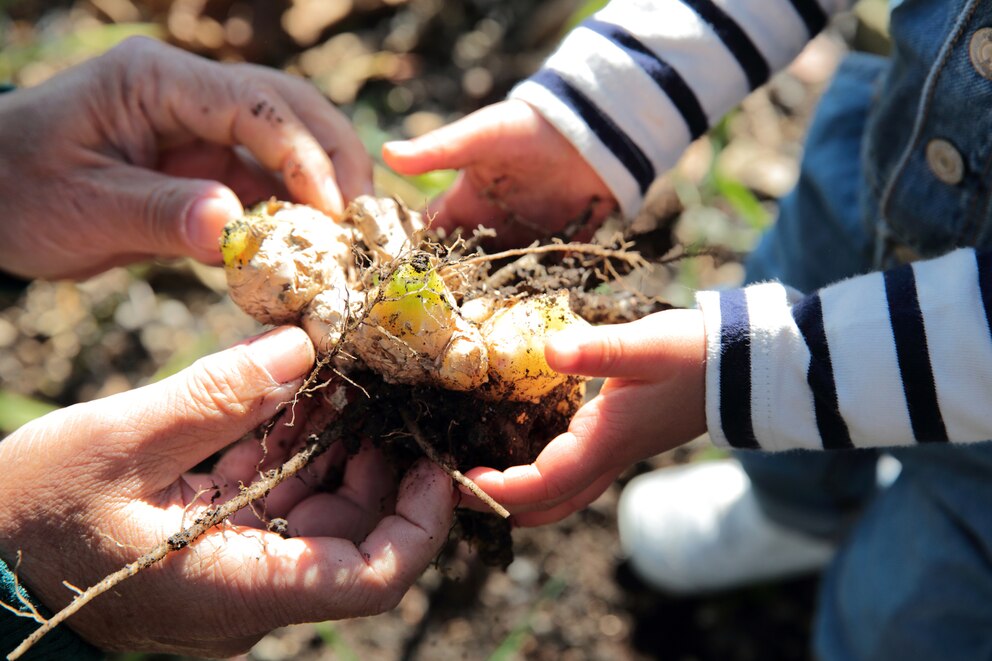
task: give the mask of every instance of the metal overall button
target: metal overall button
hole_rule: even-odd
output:
[[[992,79],[992,27],[985,27],[976,31],[971,38],[969,45],[969,54],[971,62],[977,72],[984,77],[988,79]]]
[[[962,181],[964,173],[964,163],[961,154],[950,142],[942,139],[933,139],[926,145],[926,158],[929,168],[937,179],[948,185],[956,185]]]

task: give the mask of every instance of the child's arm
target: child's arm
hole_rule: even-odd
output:
[[[992,393],[992,325],[992,254],[962,248],[941,257],[845,280],[800,299],[780,284],[766,283],[731,292],[701,294],[699,300],[707,328],[707,421],[715,444],[769,450],[877,447],[937,442],[975,442],[992,438],[989,398]]]
[[[935,442],[975,442],[992,438],[992,416],[988,414],[992,375],[992,254],[964,248],[939,258],[845,280],[804,298],[774,282],[723,292],[703,292],[699,296],[700,309],[662,312],[632,323],[555,336],[545,351],[551,366],[561,371],[609,377],[599,395],[579,410],[566,433],[552,440],[533,464],[496,471],[479,467],[468,474],[498,501],[508,506],[522,525],[537,525],[559,519],[591,502],[631,463],[684,443],[707,429],[715,445],[768,450],[880,447]]]
[[[591,203],[594,220],[609,210],[594,201],[616,201],[626,217],[634,217],[651,182],[674,164],[684,149],[773,72],[785,66],[826,23],[829,14],[847,4],[842,0],[616,0],[574,30],[534,76],[520,84],[510,95],[511,100],[480,111],[451,126],[409,142],[388,144],[383,151],[388,164],[404,174],[443,168],[460,168],[465,174],[439,203],[439,223],[446,225],[502,224],[512,213],[556,231]]]
[[[845,3],[835,0],[615,0],[572,32],[538,72],[513,90],[510,96],[530,103],[574,144],[608,184],[626,217],[635,215],[650,183],[675,163],[691,140],[698,137],[752,91],[767,81],[771,74],[787,65],[826,23],[829,14]]]

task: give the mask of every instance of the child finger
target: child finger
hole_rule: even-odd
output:
[[[566,330],[551,337],[546,344],[545,354],[550,366],[560,372],[596,377],[648,380],[670,378],[685,365],[698,367],[704,362],[705,348],[701,315],[696,310],[673,310],[657,313],[630,323]]]
[[[575,496],[597,480],[610,466],[592,455],[598,454],[584,439],[572,432],[566,432],[552,440],[532,464],[513,466],[501,472],[490,469],[474,469],[467,474],[484,491],[515,514],[554,506]]]
[[[513,522],[517,525],[524,527],[533,527],[545,525],[559,521],[574,513],[587,507],[602,495],[616,479],[619,473],[614,471],[602,477],[584,490],[572,497],[546,510],[537,510],[513,516]]]

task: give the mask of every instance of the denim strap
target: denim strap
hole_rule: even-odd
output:
[[[56,661],[66,659],[85,661],[97,661],[105,657],[101,652],[87,643],[64,625],[60,625],[44,637],[23,657],[27,661]],[[21,617],[4,608],[0,608],[0,656],[5,657],[15,649],[21,642],[38,628],[39,624],[29,617]],[[22,586],[17,583],[15,577],[3,560],[0,560],[0,601],[28,613],[23,601],[29,601],[45,618],[51,615],[45,608],[36,602]]]

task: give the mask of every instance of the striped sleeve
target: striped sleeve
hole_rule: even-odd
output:
[[[804,297],[778,283],[764,283],[737,290],[699,293],[697,299],[704,316],[707,338],[706,417],[714,443],[727,447],[770,450],[881,447],[921,443],[972,442],[992,439],[992,324],[992,254],[961,249],[939,258],[845,280]]]
[[[635,215],[652,180],[675,164],[684,149],[752,90],[796,56],[807,41],[825,26],[829,14],[841,8],[847,0],[615,0],[573,31],[537,73],[513,89],[510,96],[530,103],[573,143],[613,191],[625,216]]]

